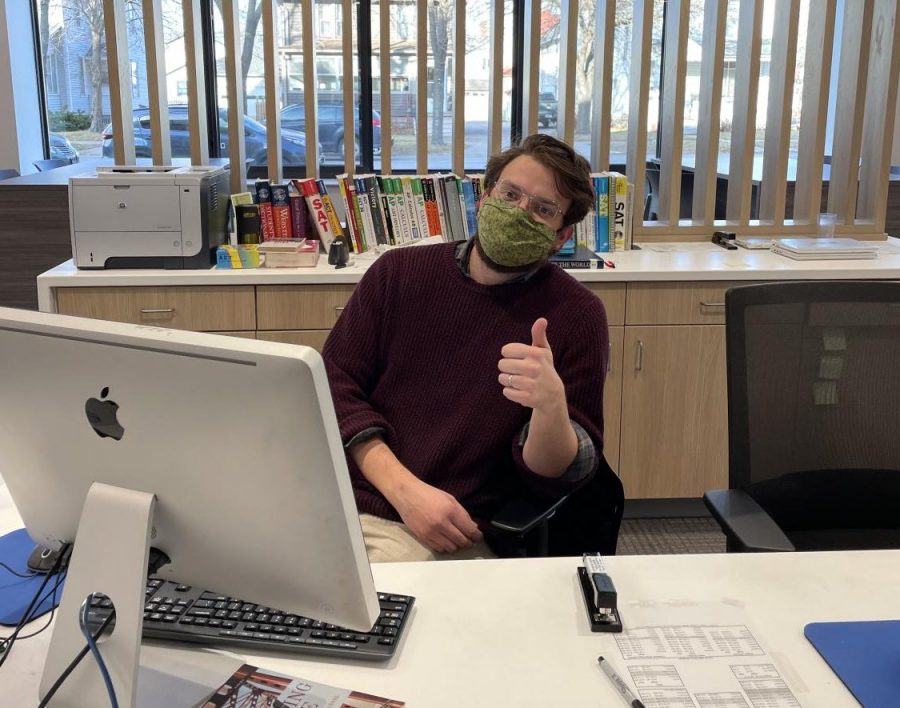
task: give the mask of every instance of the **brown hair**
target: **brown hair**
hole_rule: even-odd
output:
[[[485,192],[491,190],[498,180],[504,168],[517,157],[528,155],[553,172],[556,177],[556,187],[560,194],[572,202],[563,217],[563,226],[580,222],[593,207],[595,198],[588,161],[567,144],[551,136],[543,134],[534,134],[527,137],[520,143],[492,156],[488,161],[485,172]]]

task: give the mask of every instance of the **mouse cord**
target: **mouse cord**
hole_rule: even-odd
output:
[[[41,601],[43,591],[52,576],[57,574],[67,553],[70,544],[65,544],[62,549],[52,569],[44,578],[18,623],[13,633],[0,644],[0,667],[2,667],[9,655],[12,647],[25,625],[33,619],[33,615],[37,610]]]

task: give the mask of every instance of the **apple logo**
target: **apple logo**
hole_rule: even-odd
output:
[[[110,437],[120,441],[124,434],[124,429],[117,420],[118,404],[111,400],[102,400],[93,397],[86,400],[85,409],[89,424],[100,438]],[[101,392],[101,398],[104,399],[108,396],[109,388],[105,386]]]

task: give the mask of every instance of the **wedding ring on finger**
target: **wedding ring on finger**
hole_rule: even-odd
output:
[[[508,380],[507,385],[509,388],[515,388],[513,385],[513,374],[509,374],[508,376]]]

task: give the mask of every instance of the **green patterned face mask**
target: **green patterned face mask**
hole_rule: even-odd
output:
[[[490,260],[499,265],[511,267],[522,267],[537,263],[548,257],[556,238],[556,232],[548,226],[534,220],[528,212],[515,205],[496,198],[488,197],[483,202],[478,214],[478,239],[485,254]]]

